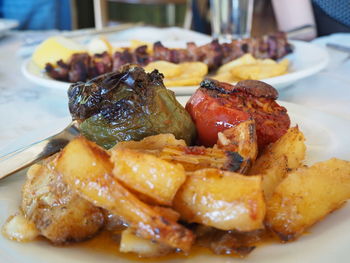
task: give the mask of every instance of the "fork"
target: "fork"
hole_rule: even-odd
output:
[[[57,134],[19,149],[7,154],[0,157],[0,179],[4,178],[21,170],[31,165],[36,162],[45,158],[61,150],[71,140],[77,136],[80,132],[77,123],[73,121],[62,131]]]

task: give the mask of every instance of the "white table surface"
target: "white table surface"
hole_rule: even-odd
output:
[[[66,93],[37,86],[29,82],[21,75],[20,68],[23,59],[23,54],[29,51],[22,48],[23,40],[28,36],[28,32],[21,33],[15,32],[0,40],[0,155],[39,139],[55,133],[64,128],[70,119],[67,104]],[[329,66],[323,71],[313,76],[298,82],[286,89],[281,91],[279,99],[299,104],[330,113],[342,117],[346,121],[350,122],[350,63],[349,54],[328,49],[331,60]],[[140,39],[152,41],[162,39],[173,40],[181,38],[190,41],[206,38],[199,34],[174,28],[167,30],[160,30],[152,28],[136,29],[114,35],[113,39],[125,40],[129,38],[135,39],[135,35]],[[314,43],[321,45],[330,42],[350,46],[350,34],[336,34],[331,36],[316,39]],[[37,33],[30,33],[31,36],[40,37],[51,34],[53,32],[41,32]]]

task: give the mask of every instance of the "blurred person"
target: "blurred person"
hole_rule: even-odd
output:
[[[272,0],[274,10],[279,30],[284,31],[290,31],[305,25],[311,25],[315,27],[309,31],[301,33],[297,38],[302,39],[309,40],[316,37],[338,32],[350,32],[350,0],[292,0],[294,1],[286,0]]]
[[[70,0],[0,0],[0,17],[5,18],[18,20],[19,24],[17,29],[24,30],[46,30],[51,29],[68,30],[72,30],[72,24],[71,13]]]

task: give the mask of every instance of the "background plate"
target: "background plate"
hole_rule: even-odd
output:
[[[312,75],[325,68],[329,60],[327,51],[323,48],[310,43],[299,41],[290,41],[295,47],[294,52],[286,57],[290,60],[291,64],[288,73],[284,75],[262,80],[274,86],[276,89],[280,90],[297,81]],[[27,79],[40,86],[57,89],[65,91],[69,88],[70,83],[54,80],[49,77],[43,72],[29,59],[26,59],[22,65],[22,72]],[[178,95],[191,95],[199,86],[180,86],[178,87],[168,87]],[[186,46],[186,42],[182,41],[162,41],[163,44],[168,47],[178,48],[182,48]],[[129,45],[129,42],[123,42],[113,42],[113,46],[120,46],[124,47]],[[204,44],[203,41],[197,43],[200,44]]]

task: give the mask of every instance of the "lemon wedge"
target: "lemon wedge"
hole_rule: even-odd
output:
[[[91,55],[96,54],[100,54],[106,51],[107,52],[110,54],[114,53],[113,52],[113,48],[109,41],[106,38],[102,37],[97,37],[99,38],[94,38],[88,43],[87,47],[88,51]]]
[[[86,51],[85,47],[74,41],[69,39],[62,36],[55,36],[47,39],[38,46],[34,52],[32,56],[32,61],[43,70],[45,67],[46,63],[50,63],[56,65],[57,61],[62,59],[65,63],[68,61],[72,54],[77,53],[85,52]]]

